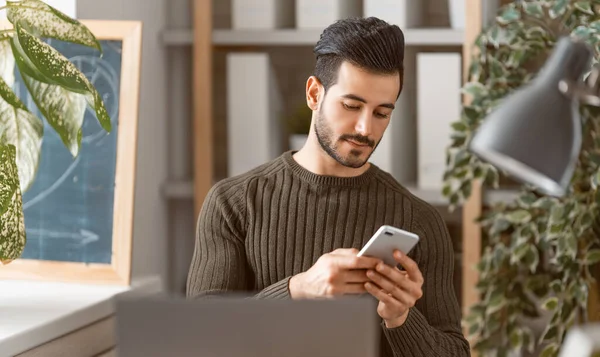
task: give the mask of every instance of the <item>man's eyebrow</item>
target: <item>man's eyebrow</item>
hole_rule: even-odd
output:
[[[353,94],[346,94],[341,96],[344,98],[345,98],[359,101],[365,103],[367,103],[367,101],[363,98]],[[378,106],[383,107],[390,108],[388,109],[394,110],[395,109],[395,105],[392,103],[383,103],[378,105]]]

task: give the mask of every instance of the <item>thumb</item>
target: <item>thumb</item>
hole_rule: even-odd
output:
[[[356,256],[359,252],[359,250],[355,248],[339,248],[334,251],[335,255],[336,254],[348,256]]]

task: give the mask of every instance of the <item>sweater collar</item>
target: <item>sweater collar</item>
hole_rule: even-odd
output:
[[[299,164],[293,157],[293,155],[296,151],[289,150],[283,153],[281,157],[286,166],[297,176],[301,179],[309,183],[321,186],[361,186],[366,184],[374,178],[379,168],[371,162],[369,169],[360,175],[349,177],[343,177],[328,175],[318,175],[308,170]]]

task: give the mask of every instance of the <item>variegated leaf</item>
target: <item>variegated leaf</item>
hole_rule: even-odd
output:
[[[68,90],[84,94],[89,92],[89,87],[85,78],[73,63],[72,63],[59,52],[52,47],[41,40],[34,36],[17,23],[16,28],[16,36],[13,36],[13,42],[18,42],[19,46],[22,50],[24,55],[30,62],[34,69],[50,81],[43,81],[49,84],[56,84],[64,87]],[[35,79],[40,80],[40,78]]]
[[[48,84],[40,82],[22,73],[23,80],[35,103],[48,122],[60,136],[64,144],[69,150],[73,157],[77,157],[82,137],[82,127],[86,106],[86,100],[84,95],[79,93],[71,92],[57,85]]]
[[[20,257],[25,246],[26,238],[21,191],[19,187],[19,183],[16,162],[16,148],[12,145],[4,145],[0,144],[0,262],[5,264]]]
[[[4,80],[0,78],[0,126],[4,127],[3,136],[5,141],[4,144],[13,144],[16,148],[16,156],[21,192],[25,192],[34,180],[38,166],[41,148],[43,133],[43,124],[40,119],[33,115],[19,99],[14,93]]]
[[[6,35],[0,35],[0,76],[6,83],[9,87],[13,86],[15,79],[15,59],[12,52],[10,42],[10,36]]]
[[[45,83],[58,85],[69,91],[84,94],[86,99],[95,112],[97,119],[104,130],[111,132],[111,121],[101,97],[95,88],[78,68],[70,61],[54,48],[29,33],[24,29],[17,25],[17,36],[13,36],[13,42],[18,42],[23,51],[23,55],[28,58],[33,66],[45,77],[50,79],[50,81],[41,80],[35,76],[31,77],[36,80]],[[17,65],[27,64],[17,59]],[[29,75],[28,70],[23,71]],[[12,48],[19,48],[16,45]]]
[[[101,47],[99,42],[87,27],[75,19],[71,18],[58,10],[43,2],[38,0],[32,0],[10,1],[7,1],[7,18],[13,24],[19,23],[40,37],[51,38],[69,42],[76,43],[97,49],[101,52]]]

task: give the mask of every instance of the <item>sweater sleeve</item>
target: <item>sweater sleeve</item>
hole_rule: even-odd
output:
[[[414,210],[413,230],[420,236],[420,241],[415,250],[415,259],[424,277],[423,290],[423,295],[409,312],[404,324],[395,328],[387,328],[382,321],[383,332],[387,339],[395,356],[453,356],[470,356],[469,344],[462,334],[461,327],[461,311],[455,292],[453,284],[454,257],[452,243],[448,230],[440,214],[435,208],[424,203]]]
[[[218,183],[212,187],[205,199],[197,222],[195,246],[187,279],[187,299],[193,299],[228,294],[238,294],[246,296],[252,288],[252,273],[247,263],[245,248],[245,195],[242,182],[227,180]],[[259,298],[285,299],[290,297],[288,287],[289,277],[269,286],[258,292],[252,297]]]

